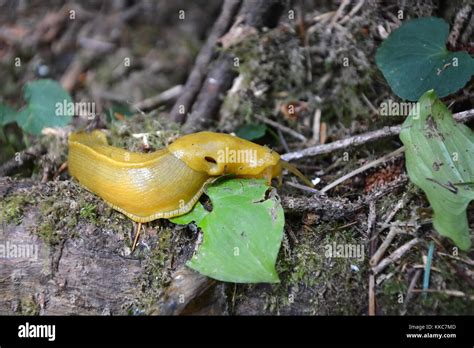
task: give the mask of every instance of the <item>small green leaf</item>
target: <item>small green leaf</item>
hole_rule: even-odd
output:
[[[3,126],[9,123],[14,122],[17,114],[15,110],[4,104],[0,104],[0,125]]]
[[[173,223],[185,225],[193,222],[197,225],[199,225],[203,219],[209,212],[205,210],[204,206],[199,202],[198,202],[189,213],[170,219]]]
[[[25,86],[24,95],[27,104],[17,115],[16,120],[19,125],[25,132],[38,135],[41,134],[42,129],[46,127],[62,127],[67,125],[70,121],[73,115],[69,115],[67,111],[67,105],[71,105],[72,100],[69,94],[54,80],[43,79],[31,82]],[[66,110],[65,111],[63,106],[66,106]]]
[[[241,138],[248,140],[253,140],[258,139],[264,136],[266,132],[267,128],[266,125],[262,124],[256,124],[251,123],[243,125],[236,130],[236,135]]]
[[[206,211],[200,203],[188,214],[170,220],[176,223],[184,224],[194,221],[203,230],[203,241],[195,255],[187,264],[191,268],[205,275],[218,280],[239,283],[280,282],[275,269],[275,265],[283,234],[284,220],[283,210],[276,195],[270,194],[269,198],[265,199],[266,192],[271,188],[266,185],[264,180],[244,179],[220,180],[207,188],[207,193],[211,200],[213,208],[211,212]]]
[[[393,32],[382,44],[377,51],[376,58],[376,63],[395,94],[401,98],[409,100],[418,100],[427,90],[434,89],[437,95],[441,97],[454,93],[466,84],[474,73],[474,59],[466,52],[449,52],[445,46],[449,33],[449,26],[443,19],[432,17],[426,17],[408,21]]]
[[[405,146],[406,166],[410,180],[424,191],[434,211],[433,226],[441,235],[451,238],[456,245],[464,250],[468,250],[471,246],[470,234],[466,211],[468,204],[474,197],[474,190],[471,184],[474,173],[474,133],[467,126],[455,122],[449,110],[436,96],[433,90],[425,93],[419,100],[419,114],[415,107],[402,126],[400,137]]]

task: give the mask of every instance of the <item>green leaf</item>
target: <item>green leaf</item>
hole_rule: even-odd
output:
[[[14,122],[17,114],[15,110],[4,104],[0,104],[0,125],[3,126],[9,123]]]
[[[199,202],[190,213],[170,220],[181,225],[194,221],[203,231],[203,241],[195,255],[187,264],[191,268],[205,275],[218,280],[237,283],[280,282],[275,269],[275,265],[283,234],[284,222],[284,213],[277,197],[271,192],[268,199],[264,199],[266,192],[271,188],[266,185],[264,180],[246,179],[232,179],[219,181],[208,187],[207,193],[211,200],[213,208],[211,212],[206,211]]]
[[[434,89],[437,95],[441,97],[454,93],[466,84],[474,73],[474,59],[466,52],[449,52],[445,46],[449,33],[449,26],[443,19],[432,17],[426,17],[408,21],[393,32],[382,44],[377,51],[376,58],[376,63],[395,94],[403,99],[412,100],[418,100],[427,90]]]
[[[251,123],[243,125],[236,130],[236,135],[241,138],[248,140],[253,140],[258,139],[264,136],[266,132],[267,128],[266,125],[262,124],[256,124]]]
[[[468,204],[474,197],[474,190],[471,184],[474,173],[474,133],[467,126],[455,122],[449,110],[436,96],[435,92],[432,90],[425,93],[419,100],[419,114],[415,107],[402,126],[400,137],[405,146],[406,166],[410,180],[424,191],[434,211],[433,226],[441,235],[451,238],[456,245],[464,250],[468,250],[471,245],[470,234],[466,211]]]
[[[41,134],[42,129],[46,127],[62,127],[67,125],[70,121],[73,115],[69,115],[67,111],[62,107],[58,108],[59,104],[64,105],[70,105],[72,100],[68,92],[61,87],[55,80],[44,79],[31,82],[25,86],[24,95],[27,104],[17,115],[16,121],[25,132],[38,135]]]

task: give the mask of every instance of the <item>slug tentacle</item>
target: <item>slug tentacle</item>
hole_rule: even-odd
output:
[[[207,185],[222,176],[229,175],[252,178],[265,178],[269,184],[272,178],[278,177],[281,184],[282,167],[287,169],[311,187],[311,182],[294,166],[282,160],[277,153],[267,148],[231,135],[208,132],[203,132],[187,135],[180,138],[166,148],[150,153],[135,153],[108,145],[105,134],[98,130],[91,133],[74,133],[69,138],[69,152],[68,165],[70,174],[88,189],[102,198],[115,209],[123,213],[134,221],[142,223],[161,218],[169,218],[185,214],[190,211],[204,191]]]
[[[300,178],[304,183],[310,187],[314,188],[314,184],[307,178],[293,165],[286,161],[282,160],[281,159],[281,164],[282,168],[286,169],[291,173]]]

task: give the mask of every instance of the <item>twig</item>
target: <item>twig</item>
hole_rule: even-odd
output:
[[[419,279],[422,272],[420,271],[422,270],[416,270],[414,275],[412,279],[408,288],[407,293],[405,297],[405,303],[404,301],[405,311],[407,307],[407,306],[413,295],[413,293],[415,289],[415,287]]]
[[[474,266],[474,261],[470,259],[465,259],[451,255],[446,253],[440,252],[438,252],[438,255],[446,256],[453,259],[467,264],[471,266]]]
[[[40,144],[35,145],[20,152],[13,158],[4,163],[0,167],[0,177],[5,176],[11,175],[16,171],[21,168],[32,160],[40,156],[46,152],[46,148],[43,144],[39,143]]]
[[[381,129],[357,135],[344,139],[325,144],[315,146],[282,155],[282,159],[287,161],[329,153],[352,146],[358,146],[381,139],[399,134],[401,130],[401,125],[397,125],[395,126],[385,127]],[[458,122],[467,122],[474,119],[474,109],[473,109],[453,114],[454,119]]]
[[[352,9],[349,13],[340,20],[339,22],[342,26],[344,24],[352,18],[360,9],[364,4],[364,0],[360,0]]]
[[[254,115],[255,118],[271,126],[281,130],[281,131],[298,139],[306,143],[307,139],[304,135],[303,135],[297,132],[292,129],[272,120],[271,120],[266,117],[259,115]]]
[[[319,108],[317,108],[314,115],[313,126],[313,141],[317,144],[321,143],[320,142],[320,135],[321,115],[321,109]]]
[[[133,107],[140,110],[149,110],[157,107],[158,106],[169,102],[176,98],[181,93],[183,89],[183,85],[177,85],[164,91],[157,95],[143,100],[134,104]]]
[[[318,213],[324,221],[329,221],[344,218],[352,215],[368,205],[370,201],[373,201],[385,196],[394,190],[404,185],[407,181],[407,177],[404,174],[394,181],[384,186],[380,189],[370,194],[355,202],[352,202],[345,198],[333,197],[330,198],[324,195],[318,195],[316,194],[311,197],[301,197],[281,196],[281,202],[286,212],[291,213],[302,213],[310,211]]]
[[[369,316],[374,316],[376,313],[376,309],[375,290],[375,276],[372,274],[370,274],[369,277]]]
[[[376,224],[376,207],[375,200],[373,200],[369,202],[369,210],[367,226],[367,236],[370,241],[369,254],[372,255],[374,251],[376,245],[375,244],[375,238],[372,238],[374,232],[374,228]]]
[[[406,204],[407,204],[406,197],[407,197],[407,193],[405,192],[402,197],[397,203],[394,208],[390,210],[385,219],[382,225],[382,227],[380,231],[383,231],[389,224],[399,210]]]
[[[286,184],[295,188],[308,192],[315,194],[321,195],[320,194],[322,193],[318,190],[304,185],[301,185],[297,183],[289,181],[285,183]]]
[[[208,128],[217,116],[219,110],[223,100],[222,96],[227,90],[231,88],[234,79],[237,74],[233,68],[232,57],[229,53],[222,52],[221,55],[212,66],[211,70],[208,74],[202,87],[194,103],[192,112],[188,114],[182,129],[183,133],[190,133],[199,131]]]
[[[467,298],[471,300],[474,300],[474,295],[468,295],[461,291],[457,290],[446,290],[426,289],[427,290],[419,289],[414,289],[413,292],[416,293],[438,293],[450,296],[457,297],[462,297]]]
[[[282,145],[286,152],[288,150],[289,152],[289,147],[285,138],[284,137],[283,133],[282,133],[281,129],[278,128],[277,130],[280,141]]]
[[[379,115],[379,112],[372,103],[367,97],[364,93],[361,93],[361,96],[364,101],[367,105],[372,111],[374,115]]]
[[[381,129],[365,133],[329,143],[315,146],[282,155],[282,159],[288,161],[298,159],[305,157],[314,156],[327,153],[330,153],[334,151],[339,150],[352,146],[357,146],[383,138],[399,134],[402,125],[396,125],[398,126],[385,127]]]
[[[170,113],[170,118],[176,122],[183,122],[201,88],[209,66],[215,54],[215,50],[217,41],[230,27],[241,2],[240,0],[226,0],[223,5],[222,10],[208,37],[206,42],[199,52],[194,66],[186,82],[183,92],[176,102]]]
[[[379,273],[389,265],[394,262],[400,259],[404,254],[421,241],[422,240],[418,238],[414,238],[394,251],[391,255],[382,260],[378,265],[372,268],[372,271],[375,275]]]
[[[340,5],[331,21],[330,25],[331,27],[335,25],[344,12],[345,8],[351,3],[351,0],[343,0]]]
[[[388,247],[390,246],[392,241],[399,231],[398,228],[397,228],[393,226],[389,231],[385,239],[381,245],[378,249],[373,255],[369,262],[370,266],[374,267],[378,264],[380,259],[383,255]]]
[[[456,15],[451,31],[448,38],[448,43],[452,46],[450,47],[455,47],[465,22],[469,20],[471,11],[472,11],[472,5],[468,4],[466,5],[460,9]]]
[[[234,65],[233,57],[229,51],[222,50],[215,62],[211,65],[192,107],[192,112],[188,114],[189,110],[183,110],[188,113],[187,118],[182,128],[183,133],[189,133],[199,131],[208,128],[216,119],[223,101],[223,97],[232,86],[234,78],[238,75]],[[277,24],[285,4],[283,0],[243,0],[241,7],[237,16],[237,20],[241,20],[247,26],[252,27],[256,31],[265,27],[274,28]]]
[[[321,192],[324,193],[328,191],[343,182],[363,172],[368,169],[376,166],[387,161],[389,159],[398,155],[404,151],[404,147],[402,146],[396,150],[378,159],[368,163],[365,165],[343,176],[321,189]]]

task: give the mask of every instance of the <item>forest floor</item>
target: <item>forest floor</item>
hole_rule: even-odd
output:
[[[441,315],[474,314],[474,251],[461,252],[432,228],[430,207],[423,192],[408,180],[402,155],[398,155],[335,186],[321,199],[314,191],[302,189],[287,175],[278,193],[285,209],[285,234],[277,262],[280,284],[235,284],[210,281],[183,266],[193,254],[198,238],[197,230],[160,219],[147,224],[136,251],[130,253],[134,223],[79,185],[61,166],[67,161],[67,132],[71,129],[49,130],[39,137],[24,136],[20,128],[12,123],[2,130],[0,165],[26,149],[41,144],[43,151],[8,177],[0,178],[0,210],[2,225],[0,239],[32,243],[40,249],[39,260],[29,263],[8,263],[0,271],[0,314],[165,314],[302,315]],[[54,78],[70,91],[76,101],[93,101],[100,117],[92,121],[77,116],[71,128],[105,128],[111,144],[134,151],[150,151],[163,147],[182,133],[180,124],[170,121],[170,112],[220,10],[220,1],[176,1],[128,7],[119,1],[100,7],[88,2],[76,6],[77,20],[65,22],[63,1],[51,1],[47,7],[40,1],[32,1],[28,7],[0,11],[0,101],[20,108],[23,84],[36,78]],[[269,145],[281,154],[331,142],[403,122],[403,117],[380,117],[377,107],[385,100],[396,99],[374,62],[375,51],[387,34],[401,24],[395,15],[401,7],[405,17],[442,16],[451,24],[460,6],[442,8],[431,1],[417,1],[410,6],[363,3],[357,10],[358,1],[343,9],[339,3],[302,1],[295,9],[294,20],[286,9],[275,28],[243,34],[221,49],[238,58],[232,87],[225,95],[216,120],[207,130],[238,133],[245,126],[266,125],[266,134],[255,142]],[[400,139],[392,136],[364,145],[292,161],[309,179],[318,179],[317,190],[348,173],[401,147]],[[396,234],[381,258],[387,258],[408,242],[410,247],[397,259],[375,273],[369,261],[390,233]],[[474,86],[472,81],[462,93],[444,99],[454,113],[474,108]],[[428,293],[420,294],[429,246],[435,242]],[[359,251],[355,256],[327,257],[328,248],[339,246]],[[321,203],[295,208],[291,200]],[[179,9],[186,9],[186,21],[178,20]],[[21,57],[21,69],[11,66],[16,57]],[[472,231],[474,216],[472,204],[468,211]],[[180,306],[179,295],[190,294],[184,304]],[[284,127],[267,125],[269,119]],[[124,67],[123,62],[129,58],[130,66]],[[149,102],[157,94],[162,98]]]

